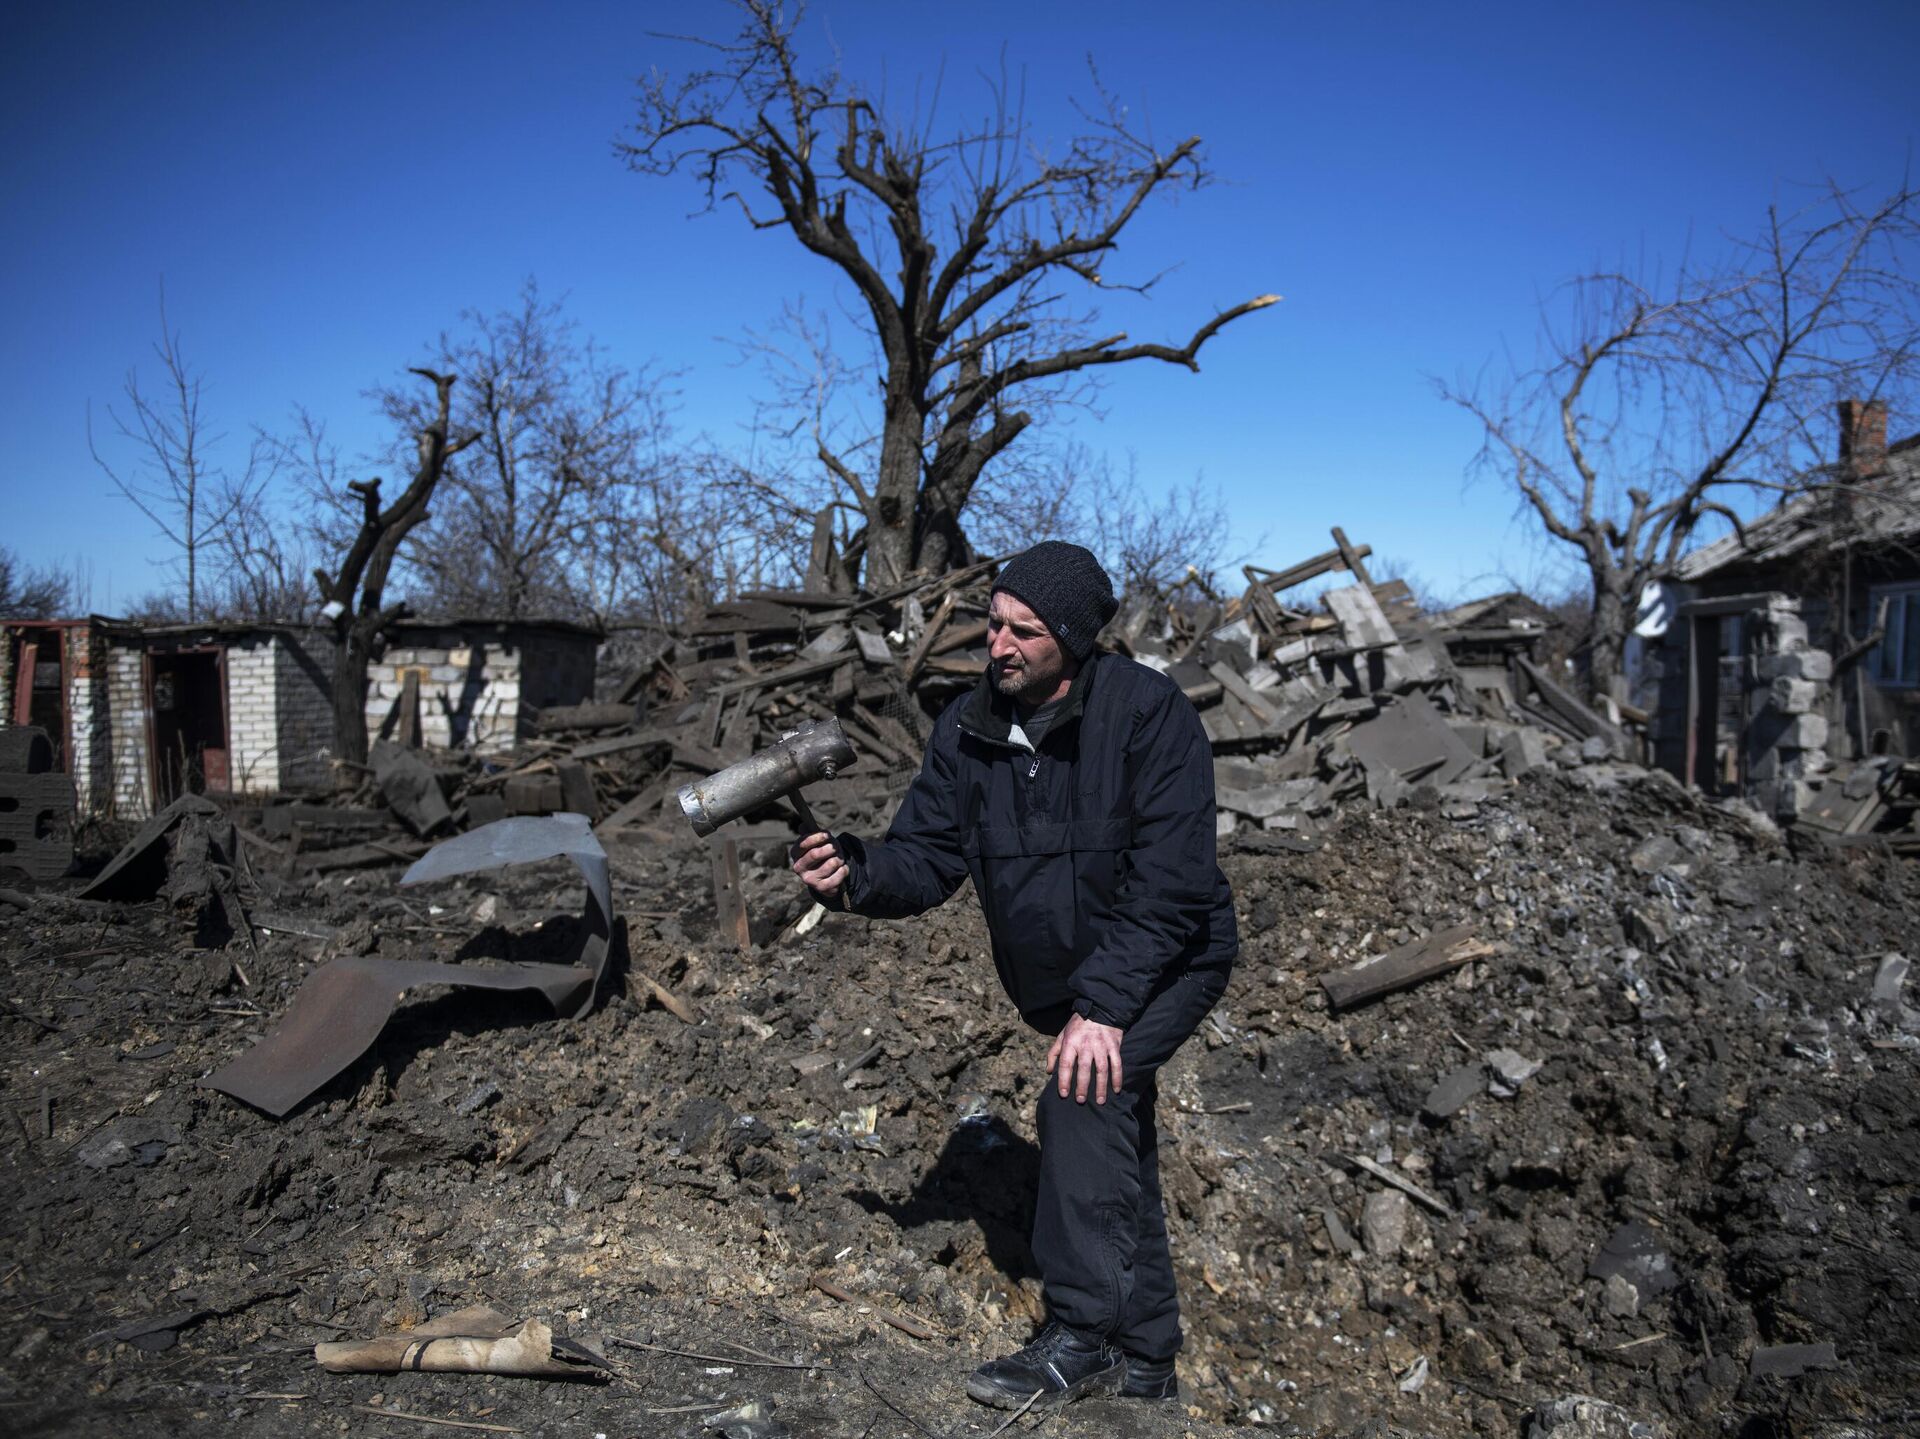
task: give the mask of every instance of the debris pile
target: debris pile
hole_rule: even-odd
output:
[[[1174,595],[1134,600],[1108,633],[1117,648],[1171,676],[1199,709],[1216,753],[1216,783],[1223,835],[1243,824],[1304,832],[1344,801],[1363,800],[1383,809],[1405,804],[1417,789],[1431,789],[1439,803],[1464,814],[1487,799],[1500,780],[1515,780],[1561,756],[1570,764],[1627,758],[1629,745],[1618,725],[1588,708],[1543,669],[1537,649],[1547,630],[1535,614],[1500,622],[1502,596],[1428,618],[1402,580],[1373,585],[1365,565],[1369,550],[1334,529],[1335,548],[1280,571],[1247,565],[1245,593],[1225,600],[1194,575]],[[1280,598],[1297,587],[1342,571],[1354,582],[1321,593],[1317,611],[1290,607]]]
[[[236,1435],[337,1432],[355,1406],[553,1436],[630,1429],[637,1406],[666,1432],[759,1405],[796,1433],[983,1432],[961,1389],[970,1367],[1024,1339],[1041,1306],[1026,1238],[1037,1170],[1031,1107],[1045,1052],[999,1000],[978,912],[964,901],[897,924],[833,914],[742,955],[713,902],[708,854],[634,829],[607,847],[612,908],[632,927],[626,985],[572,1021],[532,995],[430,986],[390,1013],[359,1056],[279,1120],[198,1084],[261,1042],[341,960],[463,967],[573,963],[584,876],[563,862],[468,870],[413,889],[382,873],[256,874],[246,980],[215,993],[181,981],[199,952],[165,900],[107,904],[43,890],[0,938],[5,1149],[20,1200],[0,1216],[0,1345],[18,1357],[0,1397],[22,1429],[70,1412],[215,1417]],[[1245,948],[1224,1002],[1162,1077],[1163,1178],[1187,1313],[1181,1412],[1156,1418],[1089,1400],[1072,1418],[1101,1432],[1210,1436],[1214,1419],[1347,1439],[1364,1419],[1410,1434],[1518,1439],[1602,1422],[1681,1435],[1713,1422],[1782,1432],[1811,1415],[1897,1432],[1915,1383],[1920,1118],[1909,1101],[1920,1036],[1906,960],[1920,945],[1920,873],[1878,851],[1791,847],[1743,807],[1713,805],[1655,773],[1595,764],[1539,769],[1456,817],[1437,806],[1336,808],[1308,851],[1248,824],[1222,842]],[[462,1373],[322,1373],[313,1347],[432,1325],[486,1341],[537,1315],[553,1362],[610,1355],[606,1386]],[[741,883],[794,886],[773,838],[740,845]]]
[[[1797,816],[1796,829],[1834,847],[1883,846],[1895,855],[1920,856],[1920,762],[1891,756],[1877,756],[1862,761],[1843,773],[1830,773],[1809,804]]]
[[[846,827],[877,822],[920,758],[932,715],[984,672],[993,561],[872,596],[761,589],[710,607],[670,642],[648,652],[608,701],[549,709],[537,715],[534,736],[503,761],[377,743],[361,791],[329,803],[296,800],[264,807],[255,821],[286,862],[322,872],[414,860],[434,838],[512,815],[587,814],[602,839],[630,829],[658,839],[680,833],[676,792],[811,723],[837,721],[862,759],[854,780],[830,791],[827,815]],[[1441,804],[1464,810],[1483,802],[1497,786],[1547,764],[1624,759],[1630,747],[1617,724],[1582,705],[1540,662],[1547,617],[1517,596],[1501,596],[1426,617],[1403,581],[1372,584],[1364,563],[1370,552],[1334,530],[1336,548],[1280,571],[1248,566],[1246,592],[1224,600],[1195,575],[1169,593],[1133,597],[1103,635],[1106,644],[1172,676],[1199,709],[1216,752],[1223,834],[1241,825],[1307,834],[1344,801],[1392,807],[1429,788]],[[1354,583],[1326,590],[1311,612],[1282,602],[1297,587],[1343,571]],[[770,806],[761,820],[784,824],[785,811]]]

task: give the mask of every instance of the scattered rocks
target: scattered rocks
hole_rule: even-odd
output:
[[[1406,1238],[1410,1206],[1406,1196],[1396,1191],[1386,1190],[1369,1195],[1364,1205],[1362,1224],[1365,1248],[1368,1254],[1377,1259],[1397,1259]]]

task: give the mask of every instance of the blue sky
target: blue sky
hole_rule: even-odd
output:
[[[1543,577],[1543,552],[1503,491],[1464,479],[1479,436],[1431,387],[1531,345],[1539,296],[1594,263],[1664,259],[1755,225],[1769,202],[1825,175],[1876,191],[1897,185],[1911,157],[1920,6],[1858,3],[1838,16],[1807,3],[1638,4],[979,3],[965,7],[827,0],[807,20],[812,54],[837,44],[847,70],[898,95],[938,77],[943,115],[971,116],[1004,55],[1042,135],[1070,133],[1066,96],[1086,92],[1085,56],[1166,142],[1199,133],[1224,183],[1143,217],[1121,255],[1143,270],[1179,266],[1125,325],[1138,338],[1182,339],[1214,307],[1273,290],[1285,303],[1230,327],[1203,352],[1201,375],[1145,364],[1111,372],[1099,415],[1076,419],[1074,435],[1162,486],[1202,475],[1225,494],[1249,559],[1278,566],[1324,547],[1331,524],[1407,566],[1443,597]],[[150,376],[159,284],[235,459],[252,424],[284,428],[296,402],[325,418],[351,451],[380,437],[362,391],[395,375],[467,308],[501,309],[531,274],[619,359],[680,370],[680,427],[734,442],[767,387],[734,344],[791,300],[835,304],[832,271],[779,234],[753,234],[732,214],[699,215],[692,186],[628,174],[611,145],[633,116],[634,78],[652,66],[684,71],[692,52],[649,31],[720,33],[733,19],[721,3],[266,4],[11,6],[0,34],[0,248],[0,543],[32,563],[90,564],[93,606],[106,611],[159,585],[162,545],[89,460],[85,415],[115,400],[129,365]]]

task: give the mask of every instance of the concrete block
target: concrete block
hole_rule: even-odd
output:
[[[430,667],[427,678],[434,683],[443,685],[456,684],[465,678],[465,671],[459,667],[448,664],[441,664]]]
[[[1773,680],[1770,687],[1768,702],[1775,710],[1791,715],[1803,715],[1815,709],[1819,701],[1821,686],[1810,680],[1780,675]]]
[[[1823,748],[1828,743],[1829,727],[1827,719],[1821,714],[1808,713],[1798,715],[1782,734],[1778,744],[1783,748],[1806,750]]]
[[[1806,649],[1798,651],[1761,656],[1756,664],[1761,680],[1771,681],[1783,678],[1802,679],[1823,684],[1831,680],[1833,668],[1831,655],[1821,650]]]
[[[473,650],[469,647],[462,647],[449,649],[446,663],[464,669],[471,665],[473,658]]]
[[[1503,740],[1500,751],[1503,774],[1510,779],[1516,779],[1526,773],[1542,767],[1548,762],[1546,736],[1539,730],[1523,726],[1511,730]]]
[[[1774,631],[1775,650],[1783,653],[1807,650],[1809,644],[1809,632],[1805,620],[1796,614],[1774,612],[1768,615]]]
[[[1448,720],[1449,726],[1475,756],[1485,756],[1488,752],[1488,727],[1484,724],[1468,721]]]

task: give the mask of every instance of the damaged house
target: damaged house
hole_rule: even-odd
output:
[[[1732,534],[1685,556],[1676,567],[1665,629],[1649,652],[1649,666],[1658,696],[1651,732],[1655,763],[1708,794],[1742,794],[1781,820],[1834,818],[1833,784],[1865,762],[1890,773],[1891,761],[1915,755],[1920,744],[1920,433],[1889,445],[1885,403],[1850,401],[1841,404],[1838,460],[1805,478],[1804,489]],[[1844,814],[1834,827],[1850,832],[1863,827]]]
[[[332,636],[322,628],[261,622],[148,625],[94,617],[50,621],[0,620],[0,727],[35,725],[50,737],[54,768],[72,777],[79,813],[140,820],[189,792],[257,796],[324,789],[332,784]],[[395,628],[371,669],[367,715],[371,735],[500,754],[530,733],[537,709],[592,698],[598,632],[561,621],[450,620],[405,622]]]

